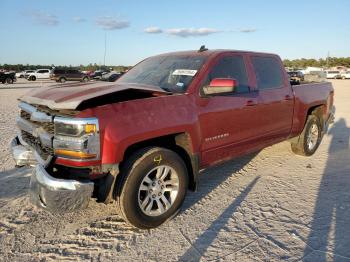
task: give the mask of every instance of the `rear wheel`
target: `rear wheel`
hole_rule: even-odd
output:
[[[30,79],[32,81],[36,81],[36,77],[35,76],[31,76]]]
[[[84,82],[88,82],[89,80],[89,78],[87,77],[85,77],[81,80]]]
[[[7,78],[5,82],[7,84],[12,84],[13,83],[13,79],[11,78]]]
[[[320,119],[315,115],[309,115],[306,122],[305,126],[302,132],[295,142],[292,142],[291,145],[292,151],[296,154],[306,156],[310,156],[314,154],[321,142],[322,138],[322,131]]]
[[[134,226],[143,229],[155,228],[174,216],[179,210],[185,197],[188,185],[188,176],[185,164],[181,158],[174,152],[164,148],[154,147],[152,148],[146,148],[138,151],[132,155],[122,168],[119,180],[117,182],[116,190],[117,204],[121,214],[125,220]]]

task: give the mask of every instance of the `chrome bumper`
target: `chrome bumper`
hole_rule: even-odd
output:
[[[33,170],[30,182],[30,197],[33,204],[53,212],[67,212],[79,209],[82,209],[87,207],[93,192],[94,186],[93,182],[82,182],[74,180],[64,179],[58,179],[53,177],[46,171],[45,167],[47,164],[36,153],[31,150],[31,148],[22,141],[20,137],[15,137],[11,143],[11,148],[12,154],[17,166],[23,166],[28,165],[35,166],[34,170]]]
[[[53,212],[68,212],[87,207],[93,192],[94,186],[93,182],[82,182],[74,180],[58,179],[51,176],[48,173],[42,165],[38,164],[34,169],[31,177],[30,186],[30,194],[32,203],[38,206]]]
[[[335,117],[335,106],[332,106],[332,108],[330,110],[328,118],[325,122],[324,125],[323,134],[326,134],[328,131],[330,125],[334,123]]]
[[[21,143],[18,137],[16,137],[11,141],[10,145],[10,149],[14,160],[16,164],[16,166],[27,166],[25,165],[34,166],[37,162],[34,153],[30,148],[30,147],[26,145],[25,146],[23,142]]]

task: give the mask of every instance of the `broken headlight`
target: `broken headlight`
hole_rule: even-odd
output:
[[[76,119],[72,118],[55,117],[54,122],[55,135],[54,137],[53,144],[55,155],[66,158],[78,160],[96,160],[100,158],[100,144],[99,131],[98,120],[95,118],[80,118]]]

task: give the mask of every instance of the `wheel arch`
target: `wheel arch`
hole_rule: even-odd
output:
[[[190,136],[186,131],[182,133],[177,133],[149,139],[142,141],[136,143],[128,146],[124,152],[123,159],[120,164],[120,168],[122,168],[125,162],[134,152],[143,148],[153,146],[162,147],[173,151],[177,153],[181,157],[185,164],[188,172],[189,180],[189,189],[194,191],[196,190],[198,173],[199,171],[199,153],[193,152],[192,145],[192,140]]]
[[[306,124],[307,118],[309,115],[314,115],[318,117],[321,123],[321,125],[322,131],[323,131],[325,123],[324,115],[326,108],[327,107],[323,104],[318,104],[313,106],[308,109],[306,117],[304,122],[304,126]]]

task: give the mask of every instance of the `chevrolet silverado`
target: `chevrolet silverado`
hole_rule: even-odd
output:
[[[20,131],[11,143],[13,156],[17,166],[34,165],[30,186],[30,194],[33,203],[52,212],[72,211],[77,209],[86,208],[91,198],[104,203],[114,203],[121,216],[133,226],[144,229],[157,227],[178,213],[188,189],[195,190],[199,171],[220,162],[253,152],[282,141],[290,140],[292,151],[299,155],[310,156],[314,154],[334,117],[333,97],[334,93],[331,83],[323,82],[292,86],[279,56],[271,54],[229,50],[213,50],[201,49],[197,51],[176,52],[151,57],[140,62],[114,83],[89,83],[67,84],[32,91],[19,99],[20,112],[16,122]]]

